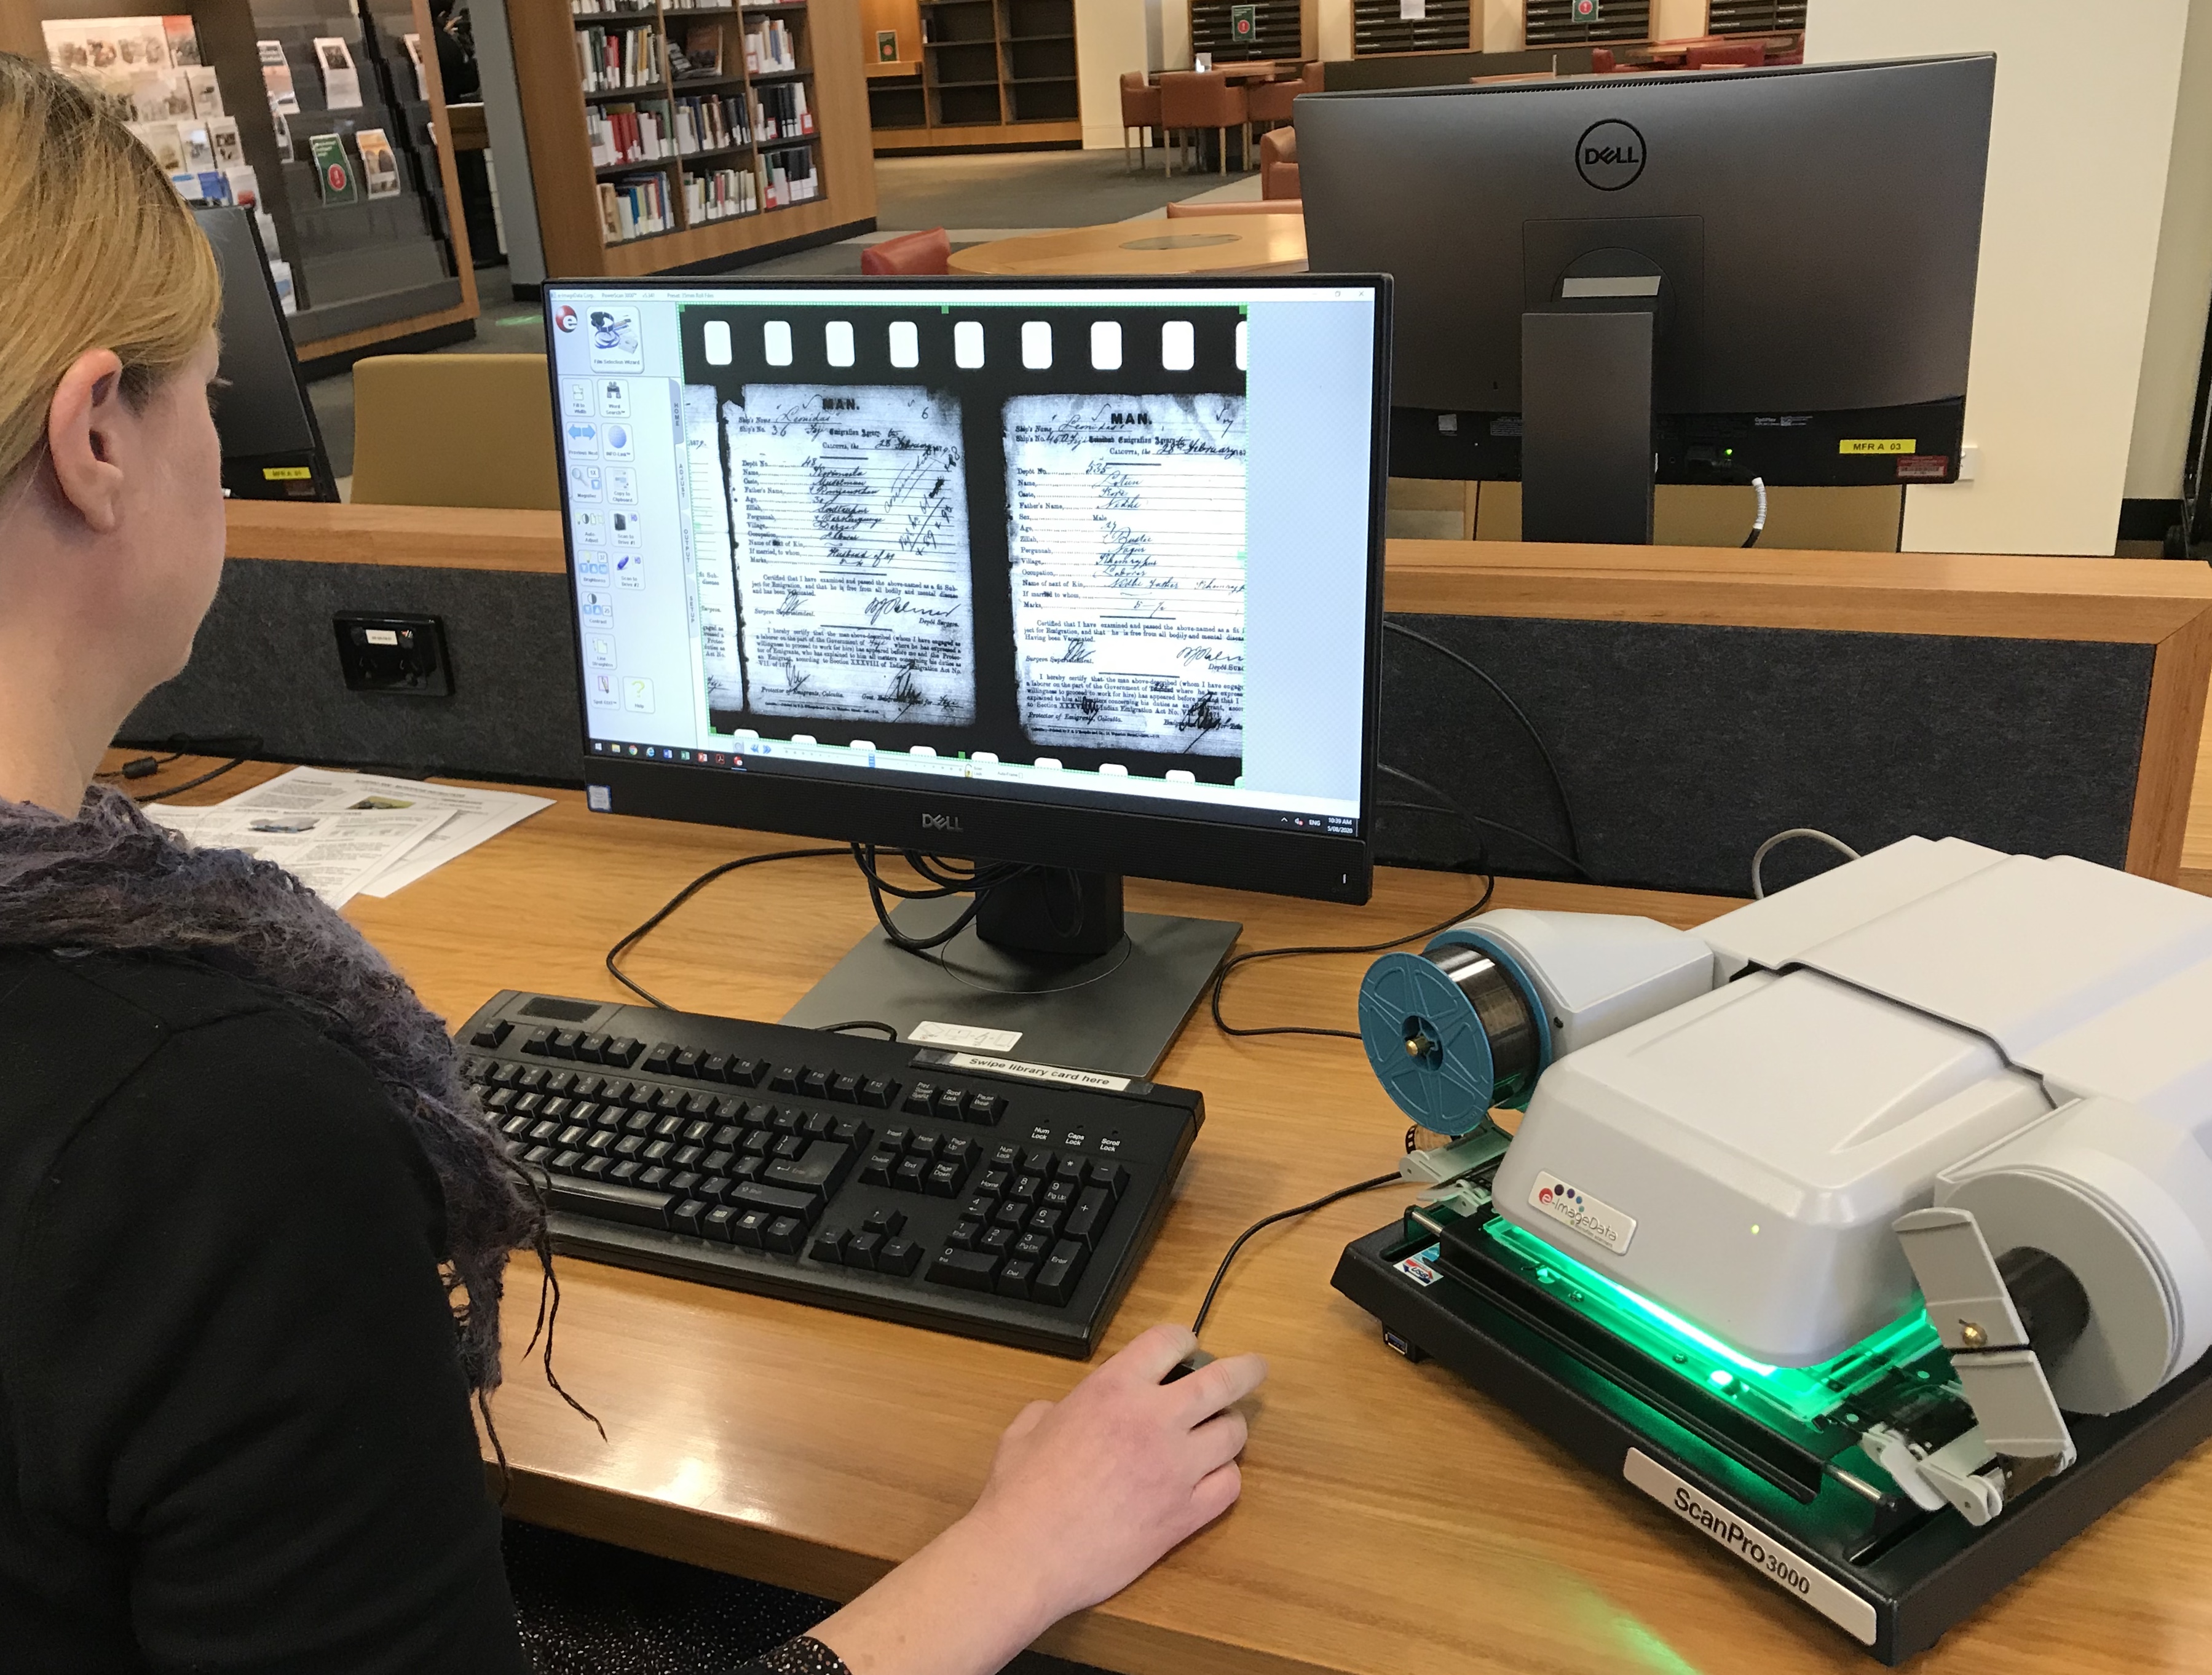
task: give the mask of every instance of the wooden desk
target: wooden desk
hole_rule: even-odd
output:
[[[951,254],[950,270],[959,274],[1106,274],[1161,276],[1200,273],[1304,271],[1307,258],[1303,215],[1247,214],[1224,216],[1192,216],[1169,222],[1128,222],[1044,233],[975,245]]]
[[[1326,1284],[1342,1244],[1385,1222],[1410,1195],[1389,1190],[1339,1205],[1255,1240],[1223,1288],[1206,1335],[1212,1349],[1266,1352],[1274,1375],[1255,1406],[1242,1504],[1121,1595],[1047,1635],[1046,1650],[1142,1675],[1407,1675],[1417,1670],[1762,1675],[1876,1668],[1846,1639],[1624,1486],[1585,1470],[1450,1374],[1390,1355],[1371,1321]],[[1025,1400],[1063,1392],[1083,1372],[1077,1363],[567,1260],[556,1355],[565,1384],[605,1421],[608,1442],[563,1406],[521,1355],[535,1294],[530,1263],[511,1271],[507,1379],[495,1412],[517,1477],[509,1510],[524,1519],[828,1595],[849,1596],[914,1550],[966,1507],[999,1429]],[[769,837],[587,814],[564,793],[556,807],[391,898],[347,910],[437,1010],[456,1022],[502,986],[621,999],[599,964],[605,948],[709,862],[781,844]],[[1255,1218],[1387,1167],[1405,1128],[1350,1042],[1287,1038],[1236,1043],[1194,1020],[1160,1076],[1206,1091],[1208,1114],[1162,1233],[1112,1326],[1109,1350],[1155,1319],[1188,1319],[1227,1241]],[[2017,1675],[2176,1675],[2212,1667],[2212,1463],[2201,1453],[2166,1474],[1951,1635],[1917,1670]],[[848,864],[823,860],[775,865],[713,886],[632,958],[636,976],[679,1006],[774,1019],[869,926],[870,912]],[[1132,907],[1242,918],[1247,947],[1365,940],[1439,918],[1472,893],[1449,875],[1385,871],[1364,911],[1132,880]],[[1346,1025],[1364,956],[1263,965],[1231,989],[1233,1020]],[[1643,911],[1686,927],[1732,904],[1721,899],[1508,882],[1500,904]],[[234,792],[264,770],[240,770],[189,801]]]

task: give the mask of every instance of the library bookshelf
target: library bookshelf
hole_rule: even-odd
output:
[[[864,0],[872,58],[878,58],[884,37],[896,37],[896,61],[872,62],[868,94],[876,151],[1079,146],[1082,140],[1074,0]]]
[[[876,204],[857,0],[745,0],[726,6],[578,0],[604,9],[572,10],[571,0],[509,0],[508,16],[547,272],[556,277],[625,277],[722,264],[745,253],[874,221]],[[674,140],[678,103],[687,100],[732,101],[744,116],[744,137],[642,161],[595,161],[592,130],[618,115],[652,115]],[[749,173],[757,207],[716,217],[699,214],[687,180]],[[603,184],[646,198],[657,178],[665,215],[659,228],[629,234],[629,220],[611,232],[603,212]],[[814,194],[771,203],[770,170],[780,163],[789,178],[811,164]],[[713,71],[670,78],[672,42],[687,59],[704,62],[701,41],[712,44]],[[807,129],[775,137],[764,119],[804,106]],[[616,64],[611,86],[586,87],[586,52],[595,65]],[[788,58],[747,53],[748,39],[789,43]],[[603,57],[592,48],[619,36],[631,49]]]

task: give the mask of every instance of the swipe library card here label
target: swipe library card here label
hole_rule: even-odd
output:
[[[1528,1201],[1530,1207],[1601,1245],[1618,1255],[1626,1252],[1638,1225],[1636,1218],[1588,1194],[1547,1171],[1540,1171],[1534,1180]]]
[[[1874,1605],[1826,1574],[1776,1535],[1709,1498],[1703,1491],[1632,1447],[1626,1452],[1622,1473],[1625,1479],[1784,1589],[1795,1595],[1863,1643],[1871,1646],[1876,1639],[1877,1620]]]

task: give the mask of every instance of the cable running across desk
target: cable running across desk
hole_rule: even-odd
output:
[[[1403,1183],[1406,1178],[1395,1171],[1332,1191],[1309,1203],[1265,1216],[1243,1231],[1226,1251],[1191,1326],[1194,1337],[1200,1335],[1218,1292],[1231,1264],[1250,1239],[1267,1227],[1315,1211],[1343,1199],[1390,1185]]]
[[[1246,964],[1279,958],[1382,953],[1432,935],[1482,911],[1495,892],[1496,882],[1477,819],[1450,805],[1450,800],[1424,783],[1388,769],[1383,770],[1405,779],[1437,796],[1443,806],[1395,802],[1382,802],[1378,807],[1433,814],[1465,822],[1476,843],[1476,853],[1464,869],[1482,874],[1485,886],[1474,902],[1438,921],[1386,941],[1358,945],[1306,945],[1255,950],[1234,956],[1224,963],[1210,988],[1210,1010],[1215,1026],[1226,1036],[1249,1037],[1295,1034],[1359,1040],[1358,1031],[1310,1026],[1238,1026],[1227,1023],[1221,1005],[1229,976]]]

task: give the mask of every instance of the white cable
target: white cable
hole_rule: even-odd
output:
[[[1755,476],[1750,479],[1757,497],[1757,508],[1752,528],[1742,545],[1746,549],[1754,545],[1760,538],[1766,521],[1768,509],[1767,491],[1762,478]]]
[[[1830,834],[1812,828],[1791,828],[1771,836],[1759,845],[1752,859],[1752,883],[1754,899],[1764,899],[1766,894],[1763,883],[1762,870],[1764,860],[1770,852],[1781,844],[1795,838],[1808,838],[1825,844],[1853,862],[1862,857],[1858,852]]]

